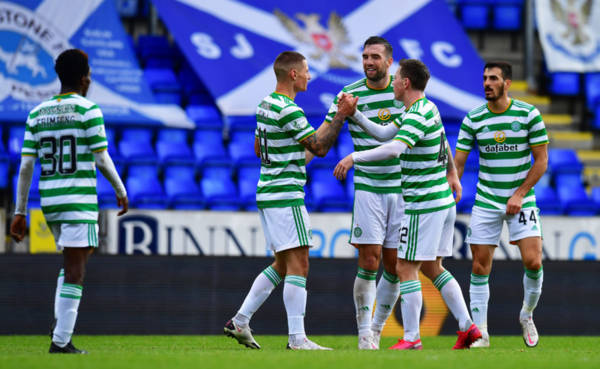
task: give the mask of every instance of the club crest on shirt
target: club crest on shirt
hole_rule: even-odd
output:
[[[511,125],[511,129],[513,132],[517,132],[521,130],[521,123],[517,121],[513,121]]]

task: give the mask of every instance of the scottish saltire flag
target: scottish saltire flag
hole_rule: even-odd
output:
[[[117,14],[113,0],[18,0],[14,1],[0,1],[0,122],[23,122],[30,110],[42,101],[59,93],[60,83],[53,67],[55,58],[64,50],[75,47],[84,50],[89,56],[92,75],[92,84],[87,96],[100,106],[108,123],[157,124],[186,127],[193,126],[180,107],[173,105],[157,105],[145,81]]]
[[[296,101],[308,114],[324,116],[334,96],[344,86],[364,76],[361,57],[363,43],[369,36],[378,35],[389,40],[394,48],[394,73],[400,58],[419,58],[427,64],[433,74],[425,93],[437,103],[444,117],[462,118],[467,111],[483,103],[481,78],[483,63],[444,0],[329,0],[307,0],[294,2],[269,0],[219,1],[197,0],[153,0],[158,12],[189,61],[210,90],[222,112],[228,115],[253,115],[260,99],[273,91],[275,84],[272,64],[276,56],[284,50],[297,50],[307,57],[312,77],[308,92],[299,94]]]
[[[600,2],[592,0],[536,0],[536,16],[540,41],[542,45],[546,63],[549,71],[595,72],[600,70]]]

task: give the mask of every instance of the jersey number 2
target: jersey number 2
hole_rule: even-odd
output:
[[[43,159],[51,163],[51,169],[46,169],[42,166],[41,176],[53,176],[57,171],[61,174],[73,174],[77,169],[77,161],[76,138],[70,134],[59,138],[51,137],[43,137],[40,141],[40,146],[42,147]],[[69,149],[68,154],[69,158],[68,165],[65,165],[65,151]],[[57,152],[58,148],[58,161],[56,156]]]

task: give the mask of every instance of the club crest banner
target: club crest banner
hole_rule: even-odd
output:
[[[432,75],[425,94],[436,102],[445,118],[462,119],[467,111],[483,103],[481,77],[484,64],[444,0],[417,0],[400,2],[396,0],[348,1],[324,1],[310,0],[299,2],[252,0],[239,1],[227,0],[214,1],[194,0],[153,0],[160,15],[188,60],[210,90],[222,112],[227,115],[253,115],[260,100],[275,89],[275,79],[271,65],[278,54],[286,50],[297,50],[307,57],[312,78],[307,92],[298,95],[296,101],[310,115],[324,116],[333,98],[344,86],[364,77],[361,54],[364,41],[373,34],[388,39],[394,48],[394,63],[391,73],[397,69],[397,61],[402,58],[419,58],[428,65]]]
[[[24,122],[29,111],[41,102],[57,94],[60,89],[60,83],[54,69],[54,61],[61,52],[70,48],[80,48],[88,54],[92,75],[92,84],[87,96],[100,106],[108,123],[153,124],[187,127],[193,126],[179,106],[155,104],[154,98],[145,81],[131,46],[124,31],[112,0],[92,0],[69,2],[62,0],[18,0],[14,1],[0,1],[0,92],[0,120],[4,122]]]
[[[542,45],[546,63],[549,71],[595,72],[600,70],[600,2],[591,0],[536,0],[536,14],[540,41]]]

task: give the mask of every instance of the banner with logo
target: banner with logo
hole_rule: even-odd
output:
[[[116,217],[117,211],[111,210],[106,212],[106,242],[103,252],[111,254],[231,256],[271,256],[272,252],[267,249],[258,213],[252,212],[185,211],[148,211],[134,210],[122,217]],[[588,217],[545,217],[541,216],[545,260],[600,260],[600,219]],[[350,232],[351,213],[314,213],[310,214],[312,239],[314,247],[310,249],[310,256],[320,258],[352,258],[357,256],[356,249],[348,244]],[[470,249],[464,241],[467,234],[470,219],[469,215],[459,214],[455,226],[453,259],[471,259]],[[520,260],[519,247],[509,244],[507,227],[504,227],[499,246],[494,255],[498,260]]]
[[[586,72],[600,71],[600,2],[591,0],[536,0],[536,13],[539,37],[543,48],[545,60],[548,70],[552,72],[559,71]]]
[[[361,54],[364,41],[372,35],[379,35],[389,40],[394,49],[394,65],[390,73],[395,72],[399,58],[419,58],[428,66],[432,75],[426,90],[427,96],[437,103],[443,116],[449,118],[462,119],[467,111],[483,103],[481,77],[484,64],[444,0],[419,0],[399,2],[395,0],[347,1],[330,1],[308,0],[300,2],[279,2],[256,0],[235,1],[231,0],[210,1],[198,0],[153,0],[159,14],[190,63],[214,96],[221,111],[228,115],[253,115],[259,101],[275,89],[275,80],[272,64],[278,54],[286,50],[296,50],[306,56],[312,77],[307,92],[298,94],[296,101],[309,115],[325,115],[334,97],[344,86],[364,77]]]
[[[148,87],[120,21],[113,0],[89,0],[70,3],[63,0],[19,0],[15,1],[0,1],[0,99],[0,122],[24,122],[29,111],[42,101],[57,94],[60,89],[60,83],[53,67],[54,61],[61,52],[70,48],[80,48],[88,54],[92,75],[92,83],[87,97],[101,107],[107,123],[149,124],[160,124],[183,127],[194,127],[179,105],[157,105]]]

